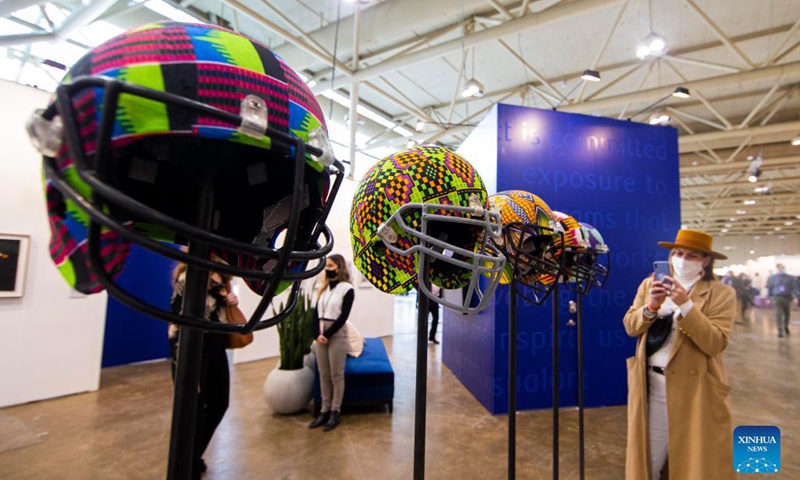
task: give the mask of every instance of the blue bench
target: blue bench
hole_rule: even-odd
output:
[[[393,410],[394,382],[394,372],[383,342],[380,338],[367,338],[362,355],[358,358],[347,357],[345,368],[345,390],[342,407],[377,405],[387,405],[390,414]],[[318,369],[315,368],[314,401],[314,415],[318,414],[321,408],[321,395]]]

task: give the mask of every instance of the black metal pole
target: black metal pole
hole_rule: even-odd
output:
[[[583,359],[583,338],[582,315],[582,296],[579,292],[576,296],[577,310],[577,347],[578,393],[578,408],[579,430],[579,476],[580,480],[584,480],[585,475],[584,434],[584,400]]]
[[[560,387],[559,374],[559,305],[560,301],[558,285],[557,282],[553,290],[553,345],[552,350],[553,354],[552,387],[552,394],[553,402],[552,413],[553,435],[553,451],[552,455],[553,471],[553,479],[559,479],[559,391]]]
[[[508,384],[508,479],[515,479],[516,455],[516,417],[517,405],[516,403],[517,391],[516,379],[517,375],[517,295],[515,286],[511,284],[509,290],[510,290],[509,311],[509,361]]]
[[[427,391],[427,371],[428,351],[427,320],[429,312],[428,298],[418,288],[417,349],[416,372],[415,409],[414,454],[413,460],[414,464],[413,480],[424,480],[425,472],[426,411]],[[419,253],[418,283],[424,282],[426,289],[430,290],[430,284],[427,273],[429,266],[428,256],[423,253]]]
[[[175,379],[173,409],[167,478],[171,480],[190,480],[192,476],[192,469],[198,466],[194,464],[194,456],[198,403],[198,392],[204,331],[183,326],[180,330],[177,370]],[[189,265],[186,272],[186,280],[183,304],[183,314],[198,319],[204,318],[206,301],[208,272]],[[197,214],[196,223],[198,227],[209,229],[211,225],[214,195],[213,188],[213,175],[206,164],[201,187],[197,202]],[[189,246],[189,252],[199,258],[208,258],[209,248],[207,244],[193,241]]]

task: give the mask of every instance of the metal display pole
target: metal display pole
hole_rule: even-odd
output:
[[[198,391],[204,331],[184,326],[180,330],[177,368],[175,380],[173,408],[167,478],[171,480],[191,480],[192,470],[199,466],[194,464],[194,451],[196,444],[196,427],[198,415]],[[206,302],[208,272],[190,265],[186,269],[186,280],[183,304],[183,314],[193,318],[204,318]],[[207,164],[204,173],[203,183],[197,203],[197,211],[196,226],[210,231],[214,197],[213,176]],[[199,258],[208,258],[209,248],[206,243],[191,241],[189,245],[189,252]]]
[[[508,385],[508,480],[515,479],[516,471],[516,418],[517,406],[516,402],[517,392],[517,385],[516,381],[517,373],[517,294],[515,286],[513,284],[509,288],[510,292],[509,315],[509,362]]]
[[[428,298],[418,289],[419,303],[418,301],[417,334],[416,381],[415,398],[415,419],[414,442],[414,471],[413,476],[414,480],[424,480],[425,472],[426,411],[427,391],[427,374],[428,344],[427,329],[429,309]],[[418,272],[425,272],[425,275],[419,274],[418,281],[423,283],[426,289],[430,290],[430,282],[428,278],[429,257],[420,251],[418,259],[419,265]]]
[[[584,434],[585,430],[584,423],[584,383],[583,376],[584,372],[583,363],[583,337],[582,314],[582,296],[579,292],[576,296],[577,308],[576,316],[577,318],[577,368],[578,372],[577,376],[578,380],[578,408],[579,430],[579,476],[580,480],[584,480],[585,476]]]
[[[553,446],[552,460],[553,466],[553,479],[557,480],[559,476],[559,392],[560,387],[559,374],[559,298],[558,284],[556,283],[553,290],[553,332],[552,361],[553,365],[552,378],[552,399],[553,403],[552,410]]]

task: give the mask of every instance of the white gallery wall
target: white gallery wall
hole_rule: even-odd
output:
[[[49,229],[46,211],[40,158],[28,141],[23,123],[34,110],[46,106],[50,94],[28,87],[0,80],[0,103],[2,110],[0,117],[0,196],[0,233],[30,235],[31,245],[24,296],[20,298],[0,298],[0,407],[97,389],[99,384],[106,302],[106,293],[87,296],[73,293],[51,262],[48,249]]]

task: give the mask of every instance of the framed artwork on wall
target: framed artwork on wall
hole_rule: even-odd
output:
[[[0,234],[0,298],[5,298],[22,297],[24,294],[30,244],[30,239],[29,235]]]

